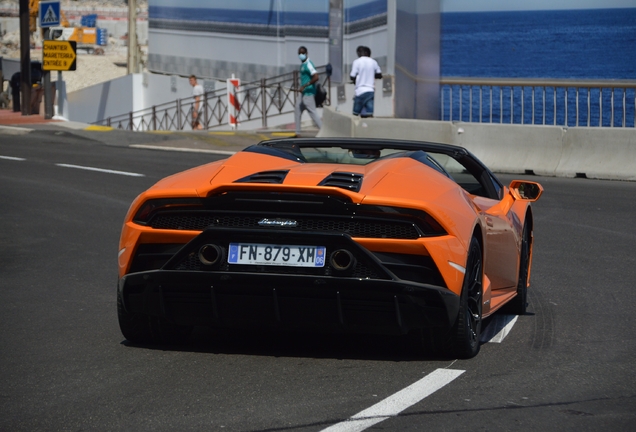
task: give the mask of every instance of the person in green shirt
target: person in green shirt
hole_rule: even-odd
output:
[[[308,52],[306,47],[302,46],[298,49],[299,58],[301,62],[300,71],[300,87],[296,90],[302,94],[297,100],[295,108],[295,131],[298,136],[301,131],[301,118],[303,111],[307,111],[312,119],[319,129],[322,127],[322,122],[317,110],[315,102],[315,97],[316,89],[315,84],[319,79],[319,75],[314,65],[308,57]]]

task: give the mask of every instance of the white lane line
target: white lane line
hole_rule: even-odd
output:
[[[518,316],[516,315],[494,315],[489,325],[481,335],[480,341],[484,343],[501,343],[510,332],[517,320]]]
[[[359,432],[385,420],[396,416],[402,411],[419,402],[423,399],[445,386],[465,372],[464,370],[442,369],[438,369],[420,380],[389,397],[370,407],[356,414],[347,420],[324,429],[322,432]]]
[[[86,170],[114,174],[123,175],[137,177],[144,177],[144,174],[135,173],[104,169],[92,167],[81,166],[69,164],[56,164],[56,166],[71,168]]]
[[[185,152],[206,153],[224,155],[233,155],[237,152],[233,151],[214,150],[204,149],[181,148],[177,147],[157,146],[139,144],[137,145],[131,145],[128,147],[156,150],[172,151]]]
[[[0,159],[12,160],[17,161],[24,161],[27,159],[23,158],[15,157],[5,156],[1,156],[0,154]]]
[[[8,126],[0,126],[0,134],[13,135],[20,135],[27,134],[33,131],[35,129],[29,128],[16,127]]]

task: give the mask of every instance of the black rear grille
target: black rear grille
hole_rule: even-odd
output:
[[[414,223],[388,220],[360,219],[355,220],[349,217],[299,217],[289,216],[298,224],[292,229],[304,231],[339,232],[347,233],[353,237],[368,238],[416,239],[420,236]],[[261,228],[257,223],[265,217],[281,217],[277,215],[266,215],[252,216],[225,214],[202,210],[203,211],[166,211],[158,214],[149,222],[149,226],[156,229],[190,230],[201,231],[209,227],[244,228]]]
[[[201,231],[210,226],[216,226],[238,228],[249,228],[258,227],[258,218],[238,215],[234,216],[225,215],[223,216],[210,212],[204,211],[182,212],[177,211],[175,212],[164,212],[159,214],[150,221],[149,226],[156,229],[188,230]]]
[[[168,199],[148,200],[135,217],[134,222],[156,229],[199,231],[212,227],[267,230],[277,228],[301,232],[317,232],[346,233],[352,237],[367,238],[416,239],[425,236],[437,236],[446,234],[445,230],[429,215],[421,210],[397,207],[356,204],[343,197],[331,195],[277,192],[232,191],[200,199]],[[269,226],[265,226],[264,219],[270,220]]]

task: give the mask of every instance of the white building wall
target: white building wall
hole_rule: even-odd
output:
[[[67,94],[67,112],[63,116],[69,120],[86,123],[93,123],[111,117],[121,116],[129,113],[165,103],[172,102],[177,99],[191,97],[192,89],[187,78],[167,76],[148,73],[144,74],[132,74]]]

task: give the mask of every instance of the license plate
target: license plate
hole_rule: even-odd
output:
[[[316,267],[324,267],[325,263],[326,247],[322,246],[278,245],[268,244],[231,243],[229,247],[228,263],[233,264],[249,264],[262,265],[285,266]]]

